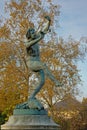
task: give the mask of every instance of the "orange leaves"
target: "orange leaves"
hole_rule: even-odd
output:
[[[10,31],[6,24],[4,24],[4,26],[0,28],[0,38],[5,38],[3,37],[8,38],[9,37]]]
[[[7,58],[9,54],[10,57],[9,53],[7,53],[7,56],[6,54],[6,49],[8,51],[7,48],[6,44],[8,43],[2,43],[4,44],[0,44],[0,62],[4,61],[6,58],[6,56]]]
[[[19,103],[20,102],[22,102],[22,100],[26,99],[27,95],[28,87],[27,81],[26,80],[27,76],[26,72],[25,72],[22,67],[23,65],[24,64],[20,64],[19,59],[18,55],[17,57],[18,50],[16,50],[15,46],[13,44],[5,42],[4,42],[0,44],[0,104],[3,104],[1,108],[0,109],[1,110],[3,110],[11,105],[13,105],[13,106]],[[22,45],[21,47],[23,47]]]
[[[28,4],[28,2],[27,1],[23,1],[23,3],[22,1],[20,5],[22,9],[26,7]]]
[[[26,30],[27,30],[29,26],[29,22],[28,19],[24,19],[20,21],[20,34],[23,35],[24,35],[25,32],[26,35]],[[24,33],[22,33],[23,31]]]
[[[11,16],[14,18],[17,16],[16,12],[11,12],[10,15]]]
[[[46,48],[47,49],[42,51],[43,58],[52,57],[53,53],[50,49]]]
[[[34,2],[32,5],[32,9],[33,7],[36,11],[40,11],[41,9],[41,7],[36,5]]]
[[[12,1],[10,5],[10,6],[15,8],[16,10],[20,10],[27,6],[28,3],[26,2],[28,1],[22,2],[19,4],[16,2]]]
[[[3,61],[10,59],[8,58],[11,57],[12,53],[13,53],[11,44],[9,47],[9,43],[5,42],[4,41],[1,45],[0,43],[0,62],[2,58],[2,62]]]
[[[11,3],[11,7],[12,5],[15,9],[19,9],[19,5],[15,2],[14,1]]]
[[[28,19],[23,19],[20,23],[21,26],[24,27],[26,26],[27,29],[28,25],[29,24]]]
[[[11,12],[10,11],[10,16],[12,16],[12,18],[18,17],[18,15],[21,19],[23,16],[21,17],[20,13],[21,11],[22,15],[24,14],[24,16],[26,12],[26,8],[28,4],[28,2],[27,1],[19,2],[18,3],[13,1],[11,3],[7,5],[7,8],[9,8]]]
[[[1,85],[0,88],[0,104],[1,104],[3,103],[3,110],[7,107],[11,106],[9,105],[13,105],[13,106],[17,104],[23,100],[25,99],[26,101],[27,93],[28,89],[27,82],[20,71],[18,70],[16,65],[15,62],[10,62],[12,63],[9,63],[3,71],[3,73],[1,73],[1,77],[3,80],[2,85],[0,84]],[[2,108],[0,108],[1,111],[2,109]]]

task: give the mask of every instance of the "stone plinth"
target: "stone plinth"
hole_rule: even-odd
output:
[[[52,119],[46,115],[14,115],[10,117],[7,123],[1,126],[1,130],[60,130],[59,124],[58,126],[56,123],[54,123]]]

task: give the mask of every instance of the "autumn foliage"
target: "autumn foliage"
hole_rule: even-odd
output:
[[[38,28],[38,26],[42,24],[41,19],[43,19],[46,13],[43,5],[44,3],[47,4],[43,1],[37,0],[35,1],[37,2],[25,0],[27,1],[18,1],[20,2],[13,1],[9,2],[11,3],[6,3],[6,7],[5,10],[8,11],[9,11],[9,18],[7,19],[3,19],[6,21],[3,21],[3,26],[1,23],[0,34],[1,41],[0,44],[0,86],[0,103],[2,104],[1,111],[11,106],[15,106],[18,103],[27,100],[28,94],[29,84],[28,86],[28,81],[30,73],[26,66],[25,59],[26,54],[25,49],[24,41],[27,30],[30,27],[34,27],[34,26]],[[56,12],[56,10],[59,15],[59,9],[58,11],[59,5],[58,7],[53,4],[49,1],[46,1],[52,13],[48,12],[47,14],[49,14],[52,18],[53,19]],[[37,22],[35,18],[37,14]]]
[[[21,102],[27,101],[29,88],[28,80],[32,73],[27,69],[25,60],[26,54],[24,42],[25,40],[25,36],[26,32],[29,27],[35,27],[36,31],[44,22],[44,17],[45,15],[49,15],[52,19],[51,24],[51,32],[48,33],[44,40],[40,42],[40,44],[41,60],[46,63],[48,67],[60,82],[64,83],[63,84],[62,88],[56,88],[54,84],[48,79],[47,79],[45,84],[43,88],[38,95],[42,100],[43,103],[50,108],[50,109],[52,113],[52,107],[54,103],[54,101],[56,102],[63,99],[64,96],[68,93],[74,95],[78,93],[77,88],[77,86],[80,82],[81,81],[78,68],[77,67],[77,61],[83,59],[87,50],[85,45],[82,40],[75,40],[71,37],[70,36],[66,42],[63,38],[58,38],[57,32],[58,30],[59,10],[60,6],[55,4],[52,0],[39,0],[33,1],[29,0],[19,1],[15,0],[15,1],[11,0],[10,2],[6,4],[5,10],[9,12],[8,17],[3,20],[3,23],[4,24],[0,23],[0,111],[4,111],[7,108],[13,108],[17,104]],[[34,78],[30,85],[31,87],[34,82]]]

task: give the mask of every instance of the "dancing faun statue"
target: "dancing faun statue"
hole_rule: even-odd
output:
[[[21,105],[19,105],[19,108],[28,108],[28,107],[32,109],[43,109],[43,105],[39,102],[40,101],[36,99],[36,96],[40,90],[43,86],[45,82],[45,74],[47,78],[47,75],[55,84],[57,86],[61,86],[61,84],[54,76],[49,70],[48,68],[40,59],[39,45],[38,42],[43,39],[45,35],[49,30],[50,25],[51,21],[50,17],[49,16],[45,16],[46,21],[46,25],[41,29],[39,31],[35,31],[35,29],[33,28],[29,28],[26,34],[27,42],[25,42],[26,48],[26,54],[27,52],[26,59],[26,64],[29,70],[31,70],[33,72],[38,72],[40,77],[39,84],[32,93],[30,93],[29,97],[28,102],[26,102]]]
[[[45,16],[46,21],[47,19],[47,24],[40,30],[36,32],[34,28],[29,28],[27,32],[26,37],[28,41],[24,44],[26,44],[26,50],[27,54],[26,61],[27,66],[30,70],[34,72],[38,72],[40,76],[41,81],[40,79],[39,83],[40,82],[38,86],[36,86],[36,88],[34,92],[32,94],[31,92],[30,99],[34,99],[36,95],[40,90],[44,84],[45,82],[45,75],[49,77],[56,85],[56,86],[60,86],[61,85],[60,83],[53,75],[48,69],[46,65],[46,63],[45,65],[42,61],[41,63],[40,57],[39,46],[38,42],[43,39],[45,35],[49,30],[51,20],[49,16]]]

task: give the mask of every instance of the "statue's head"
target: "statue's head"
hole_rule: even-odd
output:
[[[35,30],[34,28],[29,28],[26,34],[26,37],[27,39],[34,38]]]

